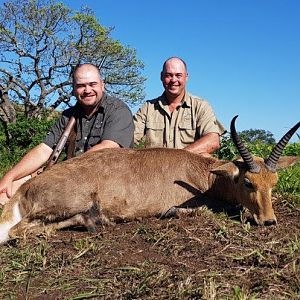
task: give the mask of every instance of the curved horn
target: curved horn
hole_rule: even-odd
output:
[[[300,126],[300,122],[299,122],[287,132],[276,145],[273,149],[270,155],[266,160],[265,158],[265,164],[270,171],[275,172],[276,172],[276,166],[279,159],[283,151],[284,147],[285,147],[292,136],[297,130]]]
[[[260,166],[256,163],[255,162],[252,156],[248,150],[246,148],[243,143],[241,139],[238,135],[235,128],[235,121],[238,116],[237,114],[232,120],[230,126],[231,133],[231,137],[237,149],[244,161],[249,171],[253,173],[258,173],[260,170]]]

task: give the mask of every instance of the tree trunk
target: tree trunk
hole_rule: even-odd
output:
[[[2,93],[4,92],[0,91],[0,120],[3,125],[6,139],[6,145],[9,146],[11,141],[11,136],[8,129],[8,124],[15,123],[16,121],[16,111],[14,107],[10,101],[7,93]]]

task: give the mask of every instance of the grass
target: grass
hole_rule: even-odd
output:
[[[29,237],[25,240],[16,240],[12,245],[2,246],[0,254],[0,299],[27,299],[43,297],[62,299],[254,299],[298,299],[300,280],[299,276],[300,246],[300,232],[291,232],[293,227],[286,228],[283,223],[276,228],[251,226],[245,230],[241,223],[232,220],[224,214],[215,214],[203,210],[196,214],[182,219],[167,220],[149,219],[144,221],[120,224],[115,228],[105,227],[99,233],[92,235],[84,232],[62,231],[51,237]],[[290,221],[298,221],[299,215],[295,212]]]
[[[276,192],[288,199],[288,202],[296,207],[300,208],[300,165],[298,162],[298,164],[294,166],[287,169],[281,170],[280,169],[279,175],[279,179],[275,189],[275,193]]]

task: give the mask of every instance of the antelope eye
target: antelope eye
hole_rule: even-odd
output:
[[[244,183],[247,188],[253,189],[253,186],[251,182],[248,178],[244,178]]]

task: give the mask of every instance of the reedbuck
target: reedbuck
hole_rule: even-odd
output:
[[[249,209],[258,225],[271,225],[277,222],[272,206],[271,197],[271,191],[278,179],[276,169],[288,166],[300,160],[300,157],[280,157],[285,146],[293,134],[300,127],[300,122],[287,132],[274,148],[268,159],[253,157],[246,148],[237,134],[235,127],[236,116],[231,123],[231,129],[232,139],[242,158],[232,161],[223,161],[213,158],[205,157],[182,150],[160,148],[154,149],[108,149],[84,154],[81,156],[53,166],[48,170],[24,183],[5,206],[0,221],[0,243],[7,241],[11,237],[19,236],[27,232],[38,233],[44,231],[55,230],[75,225],[84,226],[90,230],[94,230],[97,223],[109,223],[145,217],[169,215],[174,211],[201,205],[203,198],[216,199],[242,205]]]

